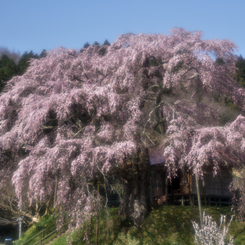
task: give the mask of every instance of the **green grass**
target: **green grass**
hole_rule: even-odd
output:
[[[55,218],[51,215],[45,215],[39,220],[41,221],[31,226],[22,236],[21,240],[15,241],[14,244],[17,245],[21,244],[27,241],[31,238],[39,233],[43,230],[46,229],[44,233],[44,237],[45,236],[51,232],[55,229],[56,229],[56,216]],[[25,245],[29,245],[33,244],[43,238],[43,233],[42,233],[37,236],[37,237],[33,239]],[[52,238],[57,235],[53,235],[46,240],[48,240],[52,239]]]
[[[101,212],[99,217],[98,236],[98,244],[113,244],[117,245],[122,244],[155,244],[173,244],[190,245],[194,244],[194,231],[192,227],[191,221],[199,221],[198,207],[184,206],[160,206],[153,210],[152,210],[139,229],[135,228],[129,219],[124,219],[118,215],[118,208],[113,208],[109,209],[109,213],[105,211]],[[52,245],[67,245],[71,240],[73,245],[88,244],[96,244],[96,217],[93,217],[92,221],[92,225],[85,224],[82,228],[72,231],[74,232],[69,231],[52,243]],[[235,244],[245,245],[245,222],[241,222],[234,220],[231,225],[229,233],[235,237]],[[207,214],[212,216],[215,221],[219,224],[220,214],[226,214],[228,222],[231,215],[230,207],[218,207],[214,206],[204,208]],[[25,233],[29,234],[33,234],[33,229],[32,227]],[[42,227],[40,223],[35,227]]]

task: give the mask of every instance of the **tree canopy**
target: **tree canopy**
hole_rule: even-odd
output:
[[[172,29],[169,36],[162,35],[132,34],[121,35],[113,44],[101,46],[105,49],[102,56],[97,45],[87,47],[81,52],[61,48],[51,51],[43,59],[34,59],[24,75],[15,77],[7,83],[8,91],[0,95],[0,145],[1,185],[7,184],[6,171],[9,171],[21,207],[27,200],[31,202],[45,202],[53,198],[56,182],[58,183],[56,204],[68,208],[79,223],[94,210],[94,201],[98,196],[97,189],[90,186],[100,178],[105,181],[108,176],[117,175],[124,185],[124,197],[121,207],[121,212],[138,220],[147,213],[149,197],[149,158],[148,149],[155,147],[161,148],[169,174],[175,174],[177,170],[187,168],[201,175],[202,166],[210,163],[216,173],[221,165],[242,165],[244,161],[245,135],[245,90],[234,81],[236,57],[233,52],[236,47],[230,40],[201,40],[202,32],[189,32],[182,29]],[[224,104],[224,100],[230,100],[231,108]],[[222,58],[222,64],[214,61]]]

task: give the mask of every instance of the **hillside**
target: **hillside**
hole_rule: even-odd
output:
[[[185,206],[160,206],[151,211],[145,221],[138,230],[133,226],[130,220],[125,220],[118,216],[118,208],[113,208],[109,209],[109,214],[107,217],[105,210],[101,212],[98,224],[98,237],[96,240],[96,217],[93,217],[92,222],[92,226],[88,225],[78,229],[73,232],[69,231],[53,242],[52,245],[61,245],[70,244],[74,245],[87,244],[149,244],[185,244],[187,245],[194,244],[194,231],[191,224],[191,221],[198,221],[198,211],[197,207]],[[235,244],[245,244],[245,222],[241,222],[234,220],[231,225],[229,233],[235,238]],[[207,214],[211,215],[215,221],[219,223],[220,214],[227,214],[227,220],[229,220],[231,213],[229,207],[218,207],[214,206],[205,208]],[[22,241],[26,241],[39,230],[41,229],[40,224],[36,224],[29,229],[25,234]],[[46,227],[54,221],[46,216],[47,223],[44,222],[45,217],[42,218],[41,222],[43,227]],[[15,245],[20,244],[16,240]]]

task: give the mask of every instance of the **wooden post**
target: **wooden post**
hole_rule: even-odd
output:
[[[196,187],[197,192],[198,204],[200,219],[200,225],[202,229],[203,226],[202,216],[201,203],[200,192],[198,180],[197,173],[195,173]]]
[[[167,172],[166,170],[165,177],[165,191],[166,201],[166,205],[168,205],[168,183]]]
[[[181,198],[181,204],[183,207],[184,203],[184,197],[182,193]]]
[[[207,206],[207,199],[206,201],[207,197],[206,194],[206,190],[204,176],[203,177],[202,183],[204,198],[204,205]]]
[[[57,173],[55,180],[55,186],[54,195],[54,199],[53,208],[55,208],[55,205],[57,197],[58,181],[58,175]]]
[[[189,172],[187,174],[187,185],[189,197],[189,201],[191,206],[192,206],[193,208],[194,204],[192,197],[191,185],[192,181],[191,180],[191,176]]]
[[[96,245],[100,244],[98,242],[99,225],[99,207],[97,207],[96,218]],[[98,194],[97,199],[98,197],[97,206],[99,203],[99,198],[100,188],[99,190],[100,184],[102,182],[98,181],[97,184],[97,196]]]

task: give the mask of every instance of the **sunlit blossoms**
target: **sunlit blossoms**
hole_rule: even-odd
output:
[[[186,166],[198,173],[203,164],[212,163],[216,172],[220,164],[234,164],[238,161],[242,164],[244,148],[244,132],[245,118],[239,114],[245,111],[245,90],[233,81],[236,56],[232,53],[236,47],[230,40],[201,40],[202,32],[188,32],[182,29],[173,29],[169,36],[161,35],[131,34],[121,35],[111,46],[89,47],[80,52],[60,48],[49,52],[45,58],[32,60],[30,67],[23,76],[15,77],[8,82],[8,91],[0,95],[0,159],[1,169],[12,169],[12,181],[20,205],[25,201],[51,203],[57,195],[56,204],[69,207],[74,215],[76,210],[92,210],[92,197],[97,198],[96,187],[92,192],[89,186],[100,178],[117,175],[125,186],[125,196],[121,207],[127,215],[134,213],[135,202],[140,200],[146,212],[149,195],[147,193],[149,184],[147,174],[149,170],[149,157],[146,149],[161,145],[166,165],[173,174],[177,169]],[[231,114],[229,108],[223,103],[229,100],[235,109]],[[222,59],[222,64],[215,63],[216,58]],[[58,191],[55,195],[55,185]]]

